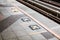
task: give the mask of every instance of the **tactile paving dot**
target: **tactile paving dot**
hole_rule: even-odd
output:
[[[19,10],[17,8],[13,7],[10,9],[14,12],[19,12]]]
[[[53,36],[52,34],[48,32],[43,32],[45,33],[40,33],[47,39],[49,39],[54,38],[54,34]]]
[[[19,9],[15,7],[11,7],[9,11],[13,12],[10,14],[14,15],[18,15],[23,14]]]
[[[32,21],[28,18],[22,18],[20,19],[24,22]]]
[[[31,25],[29,26],[32,30],[36,30],[41,28],[37,25]]]

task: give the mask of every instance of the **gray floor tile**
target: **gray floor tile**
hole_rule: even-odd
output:
[[[0,26],[0,32],[1,32],[12,24],[20,18],[20,15],[13,15],[1,21],[0,24],[1,28]],[[3,28],[2,29],[2,27],[3,27]]]
[[[37,34],[29,35],[31,36],[33,40],[48,40],[46,39],[41,35],[39,34],[41,33]]]
[[[12,38],[10,39],[4,39],[7,40],[19,40],[16,38]]]
[[[52,30],[59,35],[60,35],[60,26],[57,26],[57,29],[56,27],[53,29]]]
[[[23,36],[19,37],[19,40],[31,40],[33,39],[29,36]]]
[[[47,40],[53,38],[55,37],[51,34],[52,33],[47,32],[43,32],[45,33],[41,33]]]
[[[59,40],[56,38],[51,38],[53,39],[48,39],[51,40]]]
[[[1,33],[0,35],[0,40],[2,40]]]
[[[19,31],[21,30],[17,31],[15,31],[16,36],[19,36],[17,37],[22,36],[29,35],[23,30]]]
[[[16,36],[12,30],[11,28],[8,28],[1,33],[4,40],[5,39],[10,39],[8,38],[12,39],[10,38],[16,38]]]
[[[4,18],[4,16],[0,14],[0,20],[1,22]]]

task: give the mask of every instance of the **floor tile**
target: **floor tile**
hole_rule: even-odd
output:
[[[23,36],[19,37],[19,40],[31,40],[33,39],[29,36]]]
[[[12,24],[20,18],[20,15],[13,15],[1,21],[0,24],[1,28],[0,26],[0,32],[1,32]],[[3,27],[3,28],[2,29],[2,27]]]
[[[3,38],[4,39],[15,38],[16,38],[16,36],[12,30],[13,29],[8,28],[1,33]]]
[[[0,40],[2,40],[1,33],[0,35]]]
[[[12,38],[10,39],[4,39],[7,40],[19,40],[16,38]]]

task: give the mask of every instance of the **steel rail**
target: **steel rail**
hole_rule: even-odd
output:
[[[39,0],[50,4],[51,4],[55,6],[60,7],[60,3],[49,0]]]
[[[60,15],[60,11],[56,10],[53,9],[48,7],[41,4],[35,3],[37,2],[31,1],[30,0],[28,1],[27,2],[39,8],[44,10],[53,14],[57,14],[55,15],[58,17],[57,15]]]
[[[55,6],[42,1],[34,0],[36,2],[49,7],[55,10],[56,10],[60,11],[60,7],[57,7]]]

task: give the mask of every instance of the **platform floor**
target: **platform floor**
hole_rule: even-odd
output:
[[[23,18],[25,19],[25,18],[28,18],[31,19],[25,15],[23,15],[23,13],[18,10],[14,8],[14,6],[10,5],[10,3],[8,4],[6,3],[8,6],[4,6],[2,7],[0,6],[0,40],[58,40],[57,38],[50,34],[49,34],[49,32],[46,31],[44,28],[41,27],[41,26],[34,22],[32,19],[30,22],[23,22],[23,20],[21,20]],[[17,5],[21,9],[28,13],[32,16],[39,21],[48,26],[49,29],[53,30],[54,32],[56,32],[58,35],[60,35],[60,31],[58,31],[60,29],[60,24],[58,24],[55,22],[40,14],[37,12],[25,6],[25,5],[22,4],[15,1],[11,2],[11,4],[14,4]],[[35,30],[33,31],[32,29],[29,28],[29,25],[38,25],[41,29],[38,30]],[[51,35],[50,37],[47,36],[47,37],[44,37],[45,36],[45,33],[47,35],[48,34],[48,35]],[[14,10],[16,10],[15,12]],[[9,5],[10,5],[10,6]]]

